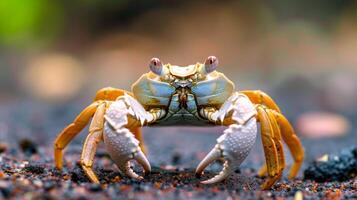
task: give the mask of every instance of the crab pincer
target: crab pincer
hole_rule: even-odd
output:
[[[124,173],[128,176],[135,179],[142,179],[143,177],[139,175],[131,169],[130,161],[134,160],[143,167],[145,173],[149,173],[151,171],[151,167],[149,162],[146,157],[139,145],[140,142],[136,139],[133,133],[126,127],[131,126],[135,123],[144,123],[148,120],[150,120],[150,116],[146,114],[145,110],[141,105],[136,103],[134,99],[127,94],[120,99],[110,105],[105,116],[104,117],[106,121],[104,125],[104,131],[103,138],[107,149],[111,157],[118,167],[120,171]],[[133,120],[128,120],[131,118]]]
[[[223,168],[219,174],[212,178],[208,180],[202,181],[203,184],[211,184],[216,183],[222,181],[228,177],[244,160],[247,156],[250,150],[253,146],[255,142],[256,134],[256,125],[255,118],[253,118],[244,126],[234,124],[224,131],[224,134],[217,139],[217,143],[215,146],[202,161],[201,161],[196,170],[196,174],[200,175],[208,165],[219,159],[224,161]]]
[[[256,112],[254,106],[245,96],[235,93],[222,105],[221,109],[212,114],[212,120],[223,122],[225,119],[229,118],[231,123],[221,136],[217,139],[217,143],[215,146],[201,162],[196,169],[196,174],[198,175],[202,174],[205,168],[216,160],[220,159],[224,161],[223,168],[219,174],[208,180],[202,181],[203,184],[210,184],[222,181],[228,177],[244,160],[248,155],[256,140],[257,130],[256,118],[254,118]],[[241,112],[243,107],[245,112]]]

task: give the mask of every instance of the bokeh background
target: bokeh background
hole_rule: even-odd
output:
[[[97,90],[109,86],[127,89],[142,74],[148,71],[148,63],[151,57],[158,57],[164,62],[180,65],[185,65],[203,61],[209,55],[216,55],[220,61],[219,71],[223,72],[236,83],[238,89],[260,89],[271,95],[294,125],[309,152],[316,148],[318,152],[311,155],[311,159],[355,143],[357,115],[357,1],[328,0],[306,1],[280,0],[226,1],[198,0],[194,1],[172,0],[147,0],[139,1],[119,0],[76,0],[72,1],[64,0],[5,0],[0,3],[0,140],[16,144],[18,140],[28,136],[39,144],[51,147],[53,138],[64,127],[92,100]],[[180,139],[195,137],[194,132],[201,134],[212,133],[211,141],[212,147],[219,132],[206,129],[173,128],[169,129],[146,129],[144,133],[150,141],[162,136],[168,142],[174,133],[185,132]],[[152,146],[152,152],[160,152],[160,143]],[[185,151],[178,147],[172,151]],[[77,139],[76,143],[81,143],[82,139]],[[206,144],[207,151],[211,146]],[[200,140],[193,143],[199,145]]]

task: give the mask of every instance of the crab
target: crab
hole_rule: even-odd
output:
[[[93,103],[84,109],[71,124],[66,127],[56,138],[54,144],[54,150],[55,166],[61,170],[63,166],[63,150],[76,135],[91,121],[89,128],[89,133],[84,143],[80,160],[80,164],[88,178],[95,183],[101,183],[92,168],[98,144],[103,141],[106,149],[111,158],[123,174],[135,179],[141,180],[145,177],[132,169],[131,165],[134,160],[141,166],[145,174],[150,173],[151,167],[145,153],[146,152],[141,132],[141,127],[146,126],[227,126],[222,135],[217,139],[217,143],[207,155],[199,164],[196,170],[196,175],[201,176],[208,165],[218,160],[223,160],[223,167],[220,173],[209,179],[201,182],[205,184],[212,184],[225,180],[244,160],[248,155],[254,144],[257,136],[259,122],[264,153],[266,158],[265,163],[258,172],[258,176],[268,176],[261,187],[264,189],[268,189],[281,178],[285,165],[283,146],[283,140],[288,145],[294,161],[289,174],[290,179],[297,175],[304,158],[304,150],[290,123],[284,116],[275,102],[264,92],[256,90],[235,91],[235,85],[224,74],[217,71],[218,59],[214,56],[209,56],[204,62],[186,66],[179,66],[168,64],[164,64],[157,58],[152,58],[149,64],[150,71],[144,74],[132,85],[131,92],[110,87],[99,90],[96,95]]]

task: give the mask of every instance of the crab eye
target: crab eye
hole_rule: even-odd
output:
[[[154,73],[158,75],[162,75],[163,67],[162,63],[161,62],[158,58],[152,58],[149,64],[150,70]]]
[[[207,74],[208,74],[214,71],[218,66],[218,59],[214,56],[209,56],[206,60],[204,64],[205,68],[206,75]]]

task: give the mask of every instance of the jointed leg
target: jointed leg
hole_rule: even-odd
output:
[[[109,88],[104,88],[98,91],[95,98],[95,101],[81,112],[74,121],[74,122],[67,126],[57,137],[54,143],[54,153],[55,165],[58,169],[62,169],[63,163],[63,150],[74,137],[87,125],[90,119],[94,114],[99,104],[104,101],[114,101],[120,96],[124,95],[126,93],[132,95],[131,93],[123,90],[107,87]],[[141,141],[142,146],[144,141]]]
[[[303,162],[304,158],[304,149],[298,137],[296,136],[292,127],[288,120],[281,114],[277,112],[273,111],[273,112],[280,127],[283,140],[284,140],[291,152],[292,156],[294,160],[294,163],[291,168],[288,178],[290,179],[295,178]]]
[[[278,169],[279,176],[281,176],[285,167],[285,160],[284,156],[282,140],[281,136],[280,127],[279,127],[274,114],[272,111],[273,110],[265,109],[266,112],[269,118],[269,120],[271,124],[273,135],[273,139],[276,146],[278,158],[279,166],[279,171]],[[266,164],[259,170],[258,175],[262,176],[266,175],[267,171],[267,169]]]
[[[99,105],[97,110],[93,118],[89,128],[89,133],[87,137],[83,146],[80,163],[84,171],[91,181],[95,183],[99,183],[99,181],[93,170],[92,171],[93,162],[98,144],[103,138],[104,115],[105,113],[106,107],[105,103],[103,103]]]
[[[240,93],[242,93],[248,96],[251,101],[255,104],[259,104],[264,105],[269,108],[274,110],[280,113],[281,112],[279,107],[278,106],[270,96],[263,92],[259,90],[247,90],[243,91],[240,91]]]
[[[74,122],[67,126],[57,137],[54,143],[54,154],[55,164],[58,169],[61,169],[63,165],[62,161],[63,157],[63,150],[74,137],[86,126],[90,119],[94,114],[97,109],[98,105],[102,103],[97,101],[93,103],[83,110],[77,117],[74,121]]]
[[[266,176],[267,172],[267,166],[265,162],[262,167],[258,170],[258,175],[259,177],[263,177]]]
[[[262,142],[266,159],[267,168],[268,176],[267,180],[263,183],[262,188],[264,189],[268,189],[276,182],[279,177],[279,165],[278,152],[273,137],[273,128],[270,122],[269,117],[264,108],[258,105],[257,109],[258,113],[258,117],[261,124],[261,132]]]
[[[280,128],[278,124],[274,114],[273,115],[272,110],[266,110],[270,120],[273,130],[273,139],[276,145],[278,155],[279,167],[279,176],[281,176],[285,167],[285,161],[284,152],[281,133]]]

